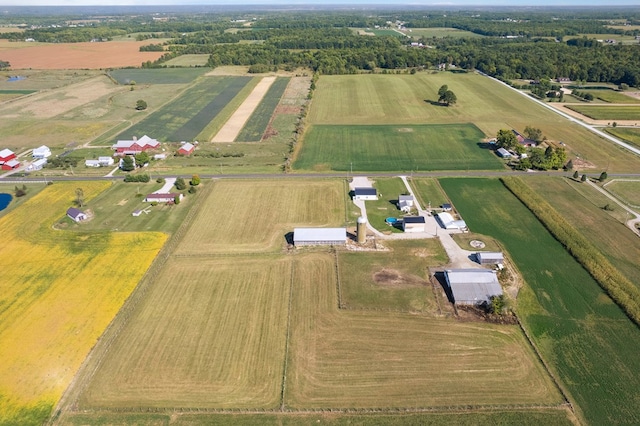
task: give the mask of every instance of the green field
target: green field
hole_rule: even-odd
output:
[[[151,114],[141,121],[119,134],[115,139],[128,139],[133,135],[140,135],[147,134],[161,141],[192,141],[215,117],[250,81],[251,77],[208,77],[200,80],[193,86],[189,88],[172,101]]]
[[[640,148],[640,128],[629,128],[617,127],[615,128],[609,128],[603,129],[608,133]]]
[[[606,184],[606,189],[620,198],[625,203],[635,208],[640,208],[640,180],[635,180],[615,179]]]
[[[406,214],[399,210],[397,206],[398,195],[407,194],[407,189],[400,178],[376,178],[374,184],[378,192],[378,200],[374,201],[366,201],[367,217],[370,224],[378,230],[384,233],[403,233],[402,229],[390,226],[385,222],[385,218],[392,217],[400,218]]]
[[[19,89],[15,90],[3,89],[5,90],[0,90],[0,95],[22,95],[34,93],[37,91],[35,90],[23,89]]]
[[[399,171],[456,170],[499,170],[504,168],[503,163],[490,151],[479,147],[484,135],[476,126],[470,124],[435,124],[431,125],[368,125],[349,126],[345,125],[313,125],[305,135],[302,147],[294,164],[294,168],[302,170],[329,171]]]
[[[610,106],[598,105],[567,105],[567,107],[577,112],[595,120],[640,120],[640,106],[620,106],[614,105]]]
[[[164,62],[164,65],[171,67],[204,67],[207,63],[209,56],[208,54],[185,54],[171,59],[168,61]],[[206,71],[209,71],[208,67]]]
[[[625,104],[640,104],[640,99],[629,96],[622,92],[611,90],[601,89],[603,90],[585,90],[584,92],[593,94],[592,95],[596,98],[608,103]]]
[[[640,379],[636,372],[640,369],[640,331],[611,300],[588,274],[545,229],[540,223],[498,180],[482,179],[449,179],[439,180],[472,230],[495,237],[504,245],[521,272],[527,284],[521,291],[518,298],[518,314],[539,348],[543,357],[557,375],[575,405],[578,415],[591,424],[634,424],[640,420],[640,414],[635,406],[639,397]]]
[[[342,252],[338,254],[341,289],[341,305],[347,309],[376,309],[419,313],[433,315],[438,311],[438,300],[429,279],[428,267],[443,265],[448,259],[438,239],[425,239],[423,240],[400,240],[383,242],[391,251],[374,253]],[[439,284],[436,291],[441,292]]]
[[[248,142],[261,140],[274,113],[290,80],[289,78],[277,78],[273,83],[259,104],[254,111],[237,137],[236,141]]]
[[[413,38],[442,38],[446,37],[457,38],[478,37],[482,37],[483,36],[469,31],[460,30],[455,28],[439,27],[434,27],[432,28],[411,28],[404,31],[405,33]]]
[[[442,189],[437,179],[423,178],[411,178],[409,181],[420,204],[423,209],[427,210],[430,208],[438,208],[446,203],[450,203],[450,201]]]
[[[110,76],[120,84],[129,84],[133,81],[136,85],[147,84],[187,84],[192,82],[197,78],[207,72],[209,68],[189,68],[191,69],[177,68],[145,69],[137,69],[132,68],[128,69],[118,69],[109,71],[108,75]]]

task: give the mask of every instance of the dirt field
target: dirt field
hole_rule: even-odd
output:
[[[52,44],[32,43],[10,43],[6,40],[0,40],[0,54],[3,60],[10,63],[12,69],[90,69],[113,68],[131,66],[139,66],[146,61],[156,61],[164,52],[139,52],[139,46],[149,44],[149,41],[136,42],[132,41],[125,42],[69,43]]]
[[[264,77],[257,85],[254,89],[215,136],[213,137],[212,142],[233,142],[237,137],[247,121],[267,92],[272,83],[275,81],[276,77]]]

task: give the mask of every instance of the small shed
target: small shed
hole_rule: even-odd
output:
[[[499,252],[477,252],[476,256],[478,263],[483,264],[500,264],[504,263],[504,258],[503,253]]]
[[[109,166],[114,165],[115,162],[113,157],[105,156],[98,157],[98,159],[100,166]]]
[[[442,204],[441,207],[444,212],[447,212],[452,210],[452,205],[448,203],[444,203],[446,204]]]
[[[47,158],[52,155],[50,149],[46,146],[44,145],[34,149],[32,152],[32,157],[38,159]]]
[[[85,166],[87,167],[91,167],[96,168],[101,167],[100,161],[99,160],[87,159],[89,160],[85,160]]]
[[[132,211],[132,216],[137,217],[141,215],[143,211],[138,209],[133,212]]]
[[[423,216],[409,216],[403,218],[403,231],[408,233],[419,232],[425,232],[426,221]]]
[[[511,158],[512,156],[512,154],[504,148],[499,148],[496,152],[498,156],[502,157],[503,158]]]
[[[361,188],[355,188],[354,191],[354,200],[377,200],[378,198],[376,189],[371,187],[365,188],[359,187]]]
[[[87,219],[87,217],[85,213],[78,209],[73,207],[72,207],[67,210],[66,214],[68,217],[76,222],[80,222]]]
[[[1,150],[0,151],[0,164],[2,164],[12,159],[16,159],[16,154],[12,151],[8,149],[3,149]]]
[[[190,155],[194,152],[195,148],[193,144],[186,142],[178,149],[178,154],[186,156]]]
[[[40,170],[44,169],[43,168],[47,163],[47,159],[45,156],[44,158],[40,158],[37,160],[31,163],[31,165],[29,167],[30,170],[34,170],[35,171]]]
[[[475,305],[489,303],[492,297],[502,295],[503,292],[495,271],[487,269],[454,269],[445,271],[446,282],[451,292],[454,304]]]
[[[410,212],[413,207],[415,203],[413,196],[409,195],[399,195],[398,200],[398,208],[402,211],[408,213]]]
[[[295,246],[320,245],[346,245],[347,235],[346,228],[295,228],[294,231],[293,241]]]
[[[148,194],[145,198],[145,202],[171,203],[173,203],[178,196],[180,200],[183,198],[183,194],[179,193],[154,193]]]

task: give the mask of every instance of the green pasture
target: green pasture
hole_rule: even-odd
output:
[[[202,79],[182,93],[175,99],[162,107],[120,134],[115,139],[128,139],[133,135],[147,134],[161,141],[168,141],[193,140],[209,123],[250,81],[251,77],[208,77]]]
[[[359,125],[355,126],[343,125],[314,125],[306,133],[300,151],[294,164],[295,168],[301,170],[328,171],[408,171],[447,170],[499,170],[504,168],[503,163],[490,151],[481,147],[481,142],[485,135],[473,124],[434,124],[430,125]]]
[[[638,42],[633,35],[626,35],[611,33],[613,34],[578,34],[579,38],[584,37],[591,39],[602,40],[615,40],[617,44],[638,44]],[[571,37],[565,37],[565,41],[569,39]],[[608,45],[608,43],[604,43],[602,44]],[[628,29],[630,27],[624,27]]]
[[[384,233],[403,233],[402,229],[390,226],[384,221],[388,217],[401,217],[405,214],[397,208],[397,204],[398,196],[402,194],[407,194],[407,189],[403,182],[400,178],[376,178],[373,186],[377,189],[378,195],[378,200],[374,201],[366,201],[367,216],[371,225],[378,230]]]
[[[168,68],[148,69],[128,68],[126,69],[118,69],[109,71],[108,75],[118,82],[118,84],[129,84],[133,81],[136,85],[145,84],[187,84],[192,82],[197,78],[201,76],[209,70],[208,68],[191,68],[187,69],[181,68]]]
[[[0,90],[0,95],[22,95],[34,93],[37,91],[35,90],[24,89],[12,90],[7,89],[4,89]]]
[[[623,104],[640,104],[640,99],[632,97],[627,95],[623,92],[613,90],[601,89],[599,90],[585,90],[584,92],[592,94],[595,98],[608,103]]]
[[[567,107],[594,120],[640,120],[640,106],[621,106],[613,105],[609,106],[601,105],[567,105]]]
[[[495,237],[504,245],[521,272],[526,282],[518,297],[518,314],[540,350],[543,357],[569,394],[579,416],[591,424],[636,424],[640,418],[636,403],[639,397],[640,377],[637,372],[640,368],[640,331],[611,300],[591,277],[549,233],[525,206],[520,203],[497,179],[481,179],[449,178],[440,180],[442,186],[463,216],[471,230]]]
[[[492,251],[496,252],[503,251],[503,249],[496,240],[489,236],[484,235],[471,232],[462,233],[450,234],[452,238],[458,245],[462,250],[477,251],[480,249],[471,245],[471,241],[480,241],[484,243],[485,247],[479,250],[486,251]]]
[[[610,192],[614,194],[625,203],[636,208],[640,208],[640,180],[615,179],[606,184],[606,189]]]
[[[543,193],[547,201],[560,213],[570,221],[572,225],[584,235],[587,235],[594,246],[599,248],[603,255],[632,282],[640,287],[640,268],[638,268],[638,259],[640,259],[640,238],[623,224],[631,217],[628,213],[604,195],[591,186],[572,179],[552,177],[535,177],[528,180],[528,184],[539,193]],[[609,212],[602,208],[607,204],[615,210]],[[618,183],[635,183],[640,190],[640,181],[632,182],[622,181]]]
[[[528,97],[489,78],[473,73],[456,73],[446,72],[430,73],[422,72],[414,75],[385,75],[381,74],[364,75],[320,76],[308,117],[309,124],[413,124],[473,123],[487,136],[495,136],[498,130],[512,128],[523,131],[526,126],[540,127],[547,139],[564,142],[570,158],[577,155],[599,167],[606,167],[617,172],[634,172],[640,169],[640,159],[616,149],[586,129],[537,104]],[[441,85],[446,85],[457,95],[458,101],[452,108],[433,104],[438,99],[437,92]]]
[[[443,38],[447,37],[456,38],[483,37],[483,36],[469,31],[461,30],[453,28],[441,27],[435,27],[431,28],[411,28],[404,31],[405,33],[413,38]]]
[[[423,209],[427,210],[430,208],[438,208],[443,204],[450,203],[450,201],[442,189],[437,179],[429,178],[410,178],[409,181],[420,204]]]
[[[103,74],[103,71],[95,70],[30,70],[24,70],[0,71],[0,89],[13,90],[30,90],[37,91],[47,89],[52,89],[83,81],[83,80]],[[26,77],[25,79],[14,81],[8,81],[8,78],[15,75]]]
[[[366,35],[383,36],[404,37],[401,33],[395,30],[391,29],[387,29],[381,28],[382,29],[370,28],[353,28],[355,32],[361,31],[367,34]]]
[[[429,280],[428,267],[442,265],[447,262],[447,256],[438,239],[426,239],[422,240],[407,240],[385,241],[384,245],[390,248],[389,252],[366,253],[360,252],[339,252],[338,259],[342,305],[347,309],[376,309],[420,313],[432,315],[436,314],[438,306],[433,287]]]
[[[248,120],[236,139],[236,141],[241,141],[248,142],[261,140],[274,113],[291,78],[277,78],[273,83]]]
[[[640,147],[640,128],[634,128],[618,127],[614,128],[608,127],[604,131],[633,145]]]
[[[164,65],[171,67],[203,67],[206,65],[210,55],[206,54],[185,54],[171,59],[168,61],[164,62]],[[208,67],[206,70],[209,71]]]

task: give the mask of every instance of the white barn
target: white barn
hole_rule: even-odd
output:
[[[43,145],[37,148],[33,149],[32,153],[32,157],[37,159],[48,158],[52,154],[49,148],[48,147]]]
[[[80,222],[87,219],[87,215],[83,212],[76,208],[72,207],[67,210],[66,214],[68,217],[76,222]]]
[[[443,212],[436,214],[436,218],[444,229],[451,229],[451,230],[455,229],[462,230],[467,228],[466,224],[464,220],[455,220],[451,214],[446,212]]]
[[[495,296],[499,296],[503,294],[502,288],[499,282],[495,271],[487,269],[454,269],[445,271],[446,282],[451,291],[454,304],[476,305],[490,302],[491,298]]]
[[[398,200],[398,208],[402,211],[408,213],[410,212],[413,207],[415,203],[413,196],[409,195],[399,195]]]
[[[421,232],[425,232],[426,221],[423,216],[409,216],[403,218],[403,231],[408,233]]]
[[[347,238],[346,228],[295,228],[294,231],[293,241],[295,246],[318,245],[345,245]]]
[[[475,254],[479,264],[500,264],[504,263],[504,258],[503,253],[499,252],[479,252]]]
[[[374,188],[370,187],[366,188],[361,187],[359,188],[355,188],[354,191],[354,200],[369,200],[374,201],[378,199],[377,192],[378,191]]]

